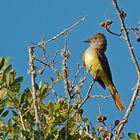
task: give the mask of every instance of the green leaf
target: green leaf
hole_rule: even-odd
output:
[[[14,110],[12,110],[12,112],[14,116],[18,116],[18,113]]]
[[[3,65],[7,65],[9,62],[11,58],[9,57],[8,56],[5,60],[5,64]]]
[[[0,127],[0,132],[4,131],[2,132],[4,132],[8,131],[8,127],[4,125],[5,126]]]
[[[8,88],[11,82],[11,77],[8,73],[8,75],[6,75],[6,84]]]
[[[21,86],[19,83],[15,85],[13,85],[11,86],[12,90],[16,92],[18,92]]]
[[[12,119],[11,117],[8,121],[8,126],[11,127],[12,125]]]
[[[47,108],[45,104],[46,103],[41,102],[39,103],[41,108],[42,109],[47,110]]]
[[[4,109],[4,106],[1,110],[0,108],[0,116],[3,111]]]
[[[8,91],[7,95],[8,95],[13,101],[15,97],[13,93],[14,92]]]
[[[13,69],[10,73],[11,77],[14,79],[16,76],[16,71],[14,70]]]
[[[6,111],[1,115],[3,118],[8,115],[9,111],[8,109],[7,111]]]
[[[21,125],[21,122],[16,118],[12,118],[12,122],[16,125],[19,124],[17,125]]]
[[[23,77],[18,77],[18,79],[17,77],[11,85],[11,88],[15,91],[19,91],[21,84],[22,80],[23,82]]]
[[[6,88],[2,88],[1,90],[0,88],[0,100],[3,100],[7,93],[7,89]]]
[[[25,97],[25,93],[21,93],[21,95],[19,97],[19,105],[21,105],[24,101]]]
[[[57,103],[54,105],[54,111],[55,111],[59,110],[61,106],[59,105],[61,104]]]
[[[20,77],[16,78],[12,84],[13,85],[21,84],[22,80],[23,82],[23,77]]]
[[[9,98],[7,96],[6,98],[1,101],[0,100],[0,105],[4,104],[8,102]],[[0,107],[1,107],[2,106],[0,106]]]
[[[102,140],[102,138],[100,137],[98,137],[97,140]]]
[[[138,134],[132,133],[128,133],[128,136],[133,140],[140,140]]]
[[[38,131],[34,131],[34,140],[40,140],[40,139]]]
[[[27,130],[21,130],[21,131],[23,135],[24,137],[25,135],[26,140],[32,140],[29,138],[30,134]]]
[[[6,87],[6,82],[5,84],[6,78],[6,74],[5,74],[2,72],[0,76],[0,81],[2,84],[3,82],[2,87]]]
[[[8,94],[8,98],[9,96],[12,100],[12,102],[9,102],[9,106],[11,107],[15,105],[17,105],[15,106],[19,105],[19,102],[17,98],[16,97],[17,94],[18,95],[18,92],[14,92],[8,91],[7,96]],[[18,97],[18,96],[17,96],[17,97]]]
[[[47,92],[49,85],[48,83],[43,83],[45,84],[41,85],[40,90],[41,94],[45,94]]]
[[[49,111],[52,111],[50,112],[51,114],[54,110],[54,104],[51,102],[48,103]]]
[[[0,68],[1,70],[4,65],[5,61],[5,59],[0,57]]]
[[[43,83],[45,84],[39,85],[39,99],[42,100],[48,96],[50,89],[49,84],[47,83]]]
[[[4,71],[4,75],[5,74],[9,73],[12,69],[12,65],[8,65],[8,67],[7,65]]]

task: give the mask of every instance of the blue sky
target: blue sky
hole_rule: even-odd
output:
[[[0,56],[5,57],[10,56],[11,60],[10,62],[17,71],[18,76],[24,76],[23,88],[30,86],[30,78],[27,72],[28,66],[28,47],[32,41],[36,43],[42,39],[48,39],[65,29],[84,16],[88,16],[88,19],[77,27],[70,31],[68,38],[68,47],[71,53],[71,57],[69,63],[70,68],[71,66],[71,72],[73,75],[76,71],[75,67],[77,63],[82,64],[82,54],[87,47],[87,44],[84,44],[83,41],[89,38],[93,33],[101,32],[105,34],[107,38],[108,42],[108,48],[106,53],[109,61],[113,77],[113,80],[127,108],[132,94],[132,88],[134,87],[137,80],[137,75],[126,45],[124,41],[106,32],[105,29],[100,27],[100,22],[104,21],[106,17],[107,17],[113,20],[113,24],[111,29],[116,32],[119,32],[120,25],[117,14],[112,4],[112,0],[105,0],[104,2],[101,0],[96,1],[92,0],[85,1],[77,0],[73,0],[69,1],[63,0],[59,1],[53,0],[26,0],[22,1],[18,0],[11,1],[5,0],[1,0],[0,9],[0,40],[1,44],[0,51]],[[95,101],[89,101],[84,105],[85,110],[84,115],[89,117],[91,122],[93,122],[93,125],[96,124],[96,117],[98,113],[97,102],[101,104],[102,113],[107,116],[108,116],[108,125],[116,119],[121,119],[125,112],[126,111],[120,112],[116,109],[112,99],[105,100],[101,100],[103,99]],[[128,27],[134,27],[138,25],[139,17],[139,10],[140,0],[130,1],[124,1],[119,2],[120,7],[127,12],[126,23]],[[140,117],[139,107],[140,103],[138,100],[136,106],[130,117],[129,121],[125,128],[125,132],[140,132],[139,124],[137,122]],[[57,47],[63,49],[63,36],[61,38],[52,42],[48,46],[48,52],[50,57]],[[140,43],[137,43],[132,33],[131,35],[131,40],[138,59],[140,62],[140,57],[139,53],[140,49]],[[109,90],[104,90],[96,83],[91,94],[100,94],[104,93],[109,96]],[[91,75],[88,76],[89,80],[86,84],[88,86],[91,79]],[[83,91],[83,97],[87,93]],[[86,91],[86,87],[84,90]]]

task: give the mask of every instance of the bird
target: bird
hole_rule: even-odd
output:
[[[89,45],[89,46],[85,51],[83,54],[83,64],[89,71],[94,78],[102,87],[104,90],[107,87],[109,90],[111,94],[113,99],[114,99],[114,104],[115,102],[116,106],[120,111],[124,109],[125,108],[123,102],[120,97],[118,92],[113,82],[112,77],[112,76],[109,64],[107,58],[105,54],[105,52],[107,48],[107,41],[105,35],[102,33],[98,33],[96,34],[95,34],[89,39],[83,42],[90,44]]]

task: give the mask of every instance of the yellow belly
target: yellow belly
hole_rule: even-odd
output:
[[[85,61],[84,59],[85,63],[85,64],[90,71],[91,74],[95,76],[95,74],[97,71],[98,69],[98,71],[101,70],[101,65],[99,60],[95,51],[91,52],[93,53],[89,52],[91,53],[85,53],[85,59],[84,57]]]
[[[96,52],[97,51],[93,51],[91,52],[85,53],[85,55],[84,60],[85,64],[90,71],[90,72],[94,77],[94,79],[96,75],[97,77],[95,78],[99,78],[106,84],[104,85],[108,86],[112,83],[111,82],[108,76],[104,71],[101,63]]]

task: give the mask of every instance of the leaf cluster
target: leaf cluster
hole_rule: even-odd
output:
[[[32,94],[31,89],[27,88],[21,93],[21,85],[24,77],[16,77],[16,71],[11,67],[13,66],[8,64],[9,58],[5,59],[0,57],[0,139],[7,139],[11,140],[18,139],[22,140],[27,139],[39,139],[39,134],[38,127],[35,122],[35,115]],[[55,79],[51,80],[53,84],[45,83],[36,84],[37,96],[36,101],[38,105],[38,111],[41,122],[41,132],[45,140],[50,140],[52,139],[61,140],[65,139],[66,127],[66,123],[69,116],[68,127],[68,139],[80,139],[78,138],[87,139],[92,139],[97,137],[95,130],[90,124],[88,118],[83,117],[83,110],[78,108],[78,103],[81,102],[77,99],[75,103],[70,105],[70,111],[68,117],[68,110],[67,97],[58,97],[54,102],[46,100],[49,95],[56,84],[57,86],[63,77],[59,76]]]

